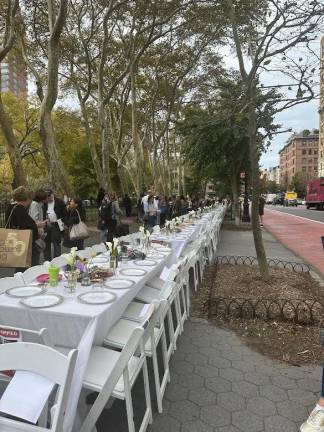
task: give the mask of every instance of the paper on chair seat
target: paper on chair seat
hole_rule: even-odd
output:
[[[143,318],[147,313],[150,307],[150,304],[144,304],[143,308],[142,308],[140,313],[139,316],[141,318]]]
[[[0,412],[23,419],[34,424],[37,422],[55,384],[43,376],[29,372],[23,371],[17,371],[8,385],[0,400]]]
[[[166,266],[165,266],[162,271],[159,277],[161,279],[164,281],[168,281],[167,280],[171,271],[171,269]]]

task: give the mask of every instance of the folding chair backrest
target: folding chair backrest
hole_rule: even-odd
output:
[[[83,250],[79,250],[76,252],[78,257],[84,259],[90,259],[92,257],[93,253],[92,248],[89,247]]]
[[[107,251],[107,250],[106,246],[102,243],[101,244],[97,244],[92,246],[92,248],[91,248],[93,252],[97,254],[102,253],[108,252]]]
[[[63,421],[69,392],[77,355],[77,350],[71,350],[67,357],[52,348],[44,345],[24,342],[17,342],[19,343],[5,344],[0,345],[0,370],[10,370],[31,372],[45,377],[59,386],[57,395],[56,404],[50,429],[46,429],[35,426],[26,425],[25,430],[21,422],[9,419],[4,417],[0,417],[0,430],[14,430],[14,426],[17,425],[17,430],[35,431],[42,431],[61,432],[63,429]]]
[[[24,285],[24,281],[21,278],[17,277],[7,277],[3,278],[0,278],[0,293],[10,288],[12,288],[22,286]]]
[[[51,265],[52,265],[56,266],[60,268],[66,266],[68,263],[65,257],[63,256],[58,256],[60,257],[53,258],[52,262],[51,260]]]
[[[9,334],[15,332],[17,333],[23,342],[27,342],[41,344],[51,347],[54,347],[50,336],[47,329],[43,328],[39,330],[34,330],[4,325],[0,324],[0,331],[3,336],[7,330]]]
[[[48,273],[48,265],[39,265],[31,267],[24,272],[23,271],[22,277],[24,281],[25,285],[26,284],[33,282],[39,275]]]
[[[93,418],[98,418],[102,412],[118,381],[128,367],[129,361],[136,351],[141,345],[143,342],[144,329],[141,327],[137,327],[133,332],[130,338],[125,346],[121,352],[118,362],[115,365],[110,375],[104,385],[101,391],[97,397],[96,402],[92,407],[85,421],[82,426],[82,430],[86,431],[90,430],[87,423],[91,424]]]

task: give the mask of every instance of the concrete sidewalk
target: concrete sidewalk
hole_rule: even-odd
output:
[[[185,325],[184,334],[180,337],[178,347],[171,362],[171,382],[166,390],[163,415],[155,414],[151,432],[297,432],[301,423],[306,419],[319,395],[321,374],[321,367],[295,367],[269,359],[251,350],[234,333],[220,329],[204,321],[192,319]],[[218,255],[248,255],[255,256],[252,231],[222,231]],[[264,233],[264,241],[268,256],[291,261],[301,261],[295,255],[280,244],[268,233]]]

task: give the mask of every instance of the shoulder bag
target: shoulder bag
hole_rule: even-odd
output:
[[[81,219],[79,212],[75,209],[76,213],[77,212],[79,220],[79,223],[72,226],[69,234],[70,240],[81,240],[85,239],[89,237],[89,234],[88,229],[86,225]]]

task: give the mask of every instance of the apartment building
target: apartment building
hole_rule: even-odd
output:
[[[298,173],[304,173],[309,178],[318,177],[319,139],[319,135],[315,134],[294,134],[289,140],[287,144],[279,151],[280,161],[280,184],[286,188],[288,188],[294,175]]]
[[[1,92],[10,92],[16,95],[23,94],[27,95],[27,68],[23,60],[19,55],[14,53],[10,53],[4,61],[0,64],[1,76]]]
[[[320,177],[324,177],[324,37],[322,37],[320,45],[320,54],[321,62],[320,60],[321,65],[320,70],[320,93],[319,120],[319,152],[318,169],[318,173]]]
[[[274,167],[270,167],[263,170],[261,176],[262,178],[266,177],[267,180],[275,182],[276,184],[280,184],[280,166],[276,166]]]

